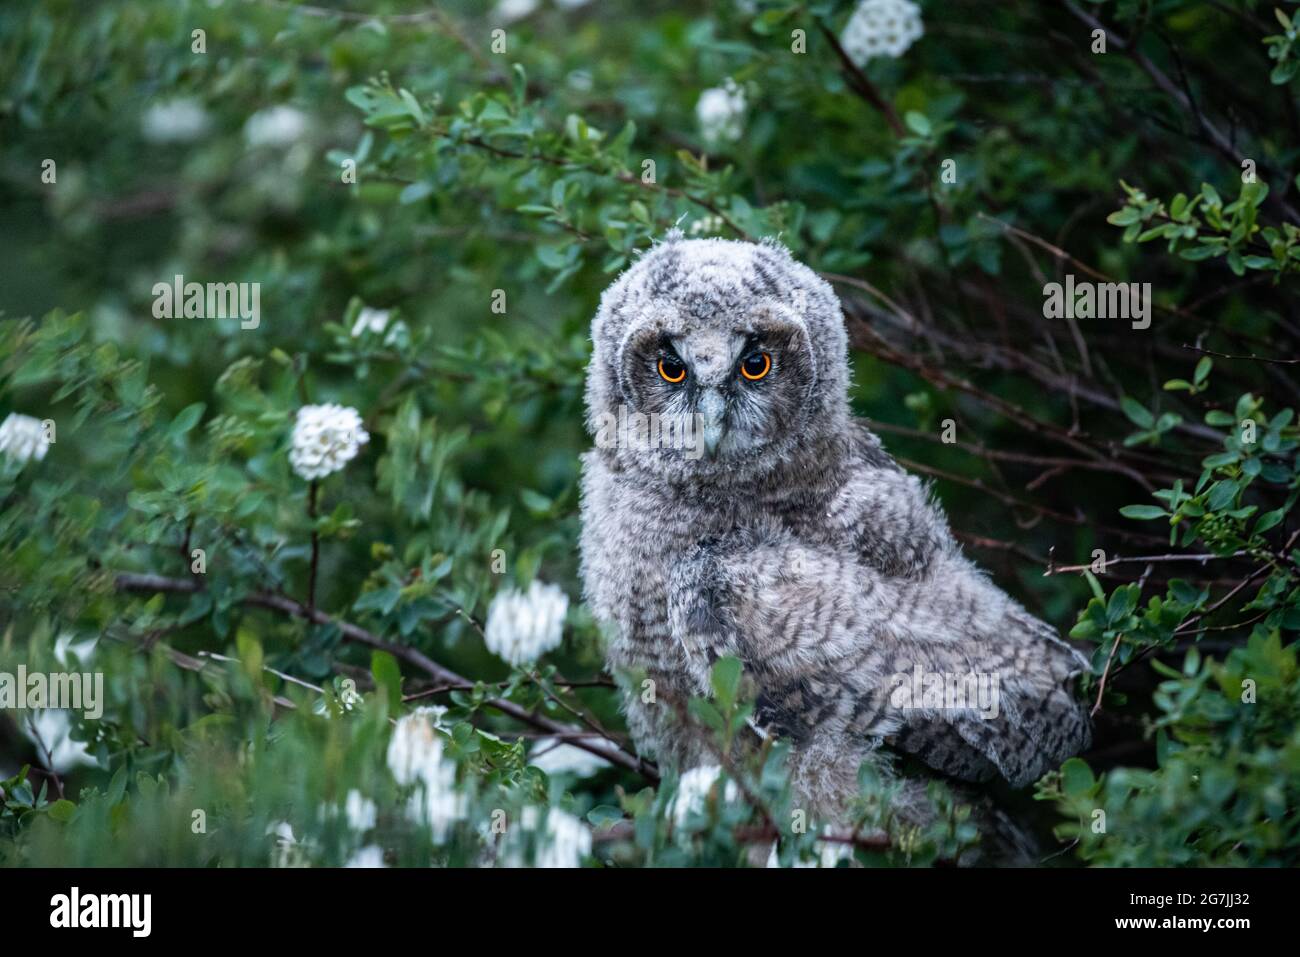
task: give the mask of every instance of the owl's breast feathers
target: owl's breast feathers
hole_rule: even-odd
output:
[[[707,693],[709,666],[722,654],[740,657],[759,694],[759,717],[772,730],[802,743],[835,744],[854,762],[883,741],[912,754],[937,771],[975,782],[998,775],[1021,787],[1089,744],[1089,720],[1068,686],[1087,663],[1047,626],[1027,613],[961,554],[942,512],[921,482],[898,467],[869,432],[856,424],[813,467],[773,474],[743,494],[711,499],[640,486],[632,476],[612,474],[593,456],[584,465],[583,575],[595,613],[614,626],[610,665],[654,670],[696,693]],[[653,732],[661,737],[675,733],[662,724]]]

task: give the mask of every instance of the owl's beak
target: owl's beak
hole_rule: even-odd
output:
[[[726,431],[725,417],[726,413],[726,405],[724,399],[717,389],[709,388],[704,391],[698,407],[705,450],[709,458],[714,458]]]

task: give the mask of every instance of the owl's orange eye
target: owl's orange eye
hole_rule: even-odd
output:
[[[669,357],[661,357],[658,363],[658,371],[662,378],[667,382],[675,384],[682,382],[686,376],[686,367],[679,362]]]
[[[769,373],[772,364],[770,354],[766,352],[758,352],[747,357],[741,364],[741,373],[744,378],[750,381],[759,381]]]

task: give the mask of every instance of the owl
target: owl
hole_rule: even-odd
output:
[[[889,776],[905,765],[952,782],[1004,781],[1023,787],[1090,743],[1089,719],[1069,688],[1088,663],[1052,630],[1002,591],[963,554],[929,489],[895,463],[872,432],[849,414],[847,339],[841,307],[830,286],[776,242],[687,240],[675,231],[641,258],[604,292],[592,328],[593,347],[586,385],[587,424],[597,443],[583,458],[581,559],[585,598],[608,633],[607,663],[614,673],[641,677],[625,697],[629,728],[640,753],[682,770],[718,760],[681,706],[693,696],[709,695],[711,666],[723,655],[739,658],[755,702],[755,730],[790,742],[792,785],[807,808],[834,818],[857,794],[859,765],[868,761]]]

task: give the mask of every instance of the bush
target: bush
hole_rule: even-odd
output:
[[[906,467],[932,477],[962,542],[1020,601],[1092,649],[1095,749],[1038,783],[1039,806],[1004,795],[1025,825],[1065,841],[1054,864],[1296,864],[1300,597],[1297,329],[1284,292],[1300,265],[1293,176],[1296,117],[1292,19],[1270,5],[1121,0],[1051,4],[924,3],[922,39],[861,63],[852,2],[591,3],[445,5],[417,14],[380,0],[335,10],[273,2],[79,3],[49,0],[0,9],[0,137],[5,143],[0,271],[0,417],[10,415],[0,480],[0,670],[102,672],[102,717],[6,710],[0,742],[0,859],[9,864],[764,863],[776,835],[779,862],[919,864],[963,859],[980,840],[966,806],[935,784],[936,825],[921,833],[898,823],[892,787],[864,768],[858,829],[822,841],[817,821],[796,830],[778,742],[741,765],[676,781],[630,751],[598,629],[578,599],[576,491],[588,325],[601,289],[667,229],[732,238],[777,237],[838,288],[854,344],[855,404]],[[540,578],[570,595],[560,644],[535,663],[508,664],[487,649],[489,603]],[[291,439],[302,406],[355,408],[367,440],[323,464]],[[1098,318],[1059,308],[1074,283],[1149,283],[1146,316]],[[185,283],[257,284],[257,308],[226,319],[185,317]],[[691,713],[726,736],[749,714],[732,662]]]

